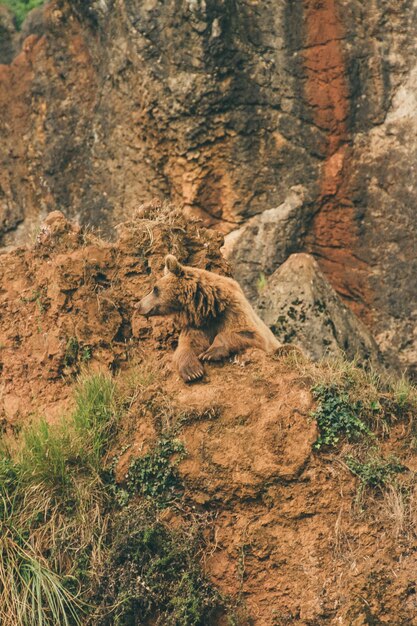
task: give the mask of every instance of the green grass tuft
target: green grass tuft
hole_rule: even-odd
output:
[[[23,446],[20,452],[19,472],[29,481],[43,483],[53,486],[63,487],[67,485],[70,479],[68,466],[71,456],[72,439],[70,433],[61,426],[51,426],[42,418],[39,422],[32,424],[22,431]]]
[[[83,446],[88,453],[91,461],[96,467],[100,466],[103,453],[109,444],[111,438],[115,431],[119,415],[119,407],[116,396],[116,384],[107,374],[99,373],[92,376],[84,376],[79,379],[75,392],[76,407],[72,417],[74,425],[76,431],[83,440]]]

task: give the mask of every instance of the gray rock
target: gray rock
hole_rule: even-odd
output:
[[[248,298],[253,302],[259,296],[258,292],[267,276],[271,275],[287,258],[291,253],[299,248],[306,222],[305,217],[308,208],[304,205],[305,190],[301,185],[292,188],[284,202],[277,207],[266,210],[248,220],[240,229],[233,231],[226,236],[223,252],[231,265],[234,277],[238,280]]]
[[[25,39],[30,35],[42,36],[45,31],[44,8],[43,6],[32,9],[27,15],[22,25],[20,30],[17,30],[13,13],[4,5],[0,4],[0,64],[10,64],[14,58],[21,50]]]
[[[262,318],[272,329],[281,342],[295,344],[316,361],[325,356],[343,353],[350,359],[357,358],[360,363],[372,363],[373,367],[381,363],[378,347],[371,334],[362,322],[343,303],[323,274],[314,258],[310,255],[303,253],[291,255],[288,259],[268,280],[258,300],[257,309]]]
[[[15,46],[16,30],[11,11],[4,5],[0,5],[0,64],[9,64],[12,60],[15,54],[16,44]]]
[[[44,7],[41,6],[34,9],[28,13],[22,25],[20,35],[20,45],[22,45],[25,39],[30,35],[35,35],[39,37],[43,35],[45,30]]]

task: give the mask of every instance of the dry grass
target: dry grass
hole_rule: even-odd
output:
[[[379,432],[387,432],[390,426],[400,419],[408,422],[411,432],[417,427],[414,423],[417,412],[417,388],[403,376],[399,377],[382,373],[370,368],[364,369],[355,361],[348,361],[341,356],[325,358],[318,362],[313,362],[302,354],[294,351],[281,359],[284,366],[298,373],[300,380],[310,387],[331,387],[347,394],[353,404],[360,405],[362,417],[370,427]]]
[[[85,375],[77,382],[75,410],[64,422],[52,426],[41,420],[24,429],[12,447],[4,445],[0,455],[0,623],[16,626],[71,626],[85,624],[114,624],[113,619],[148,619],[157,614],[165,625],[203,623],[221,604],[221,598],[205,577],[201,565],[204,543],[200,530],[207,525],[205,518],[197,522],[196,513],[183,511],[178,499],[174,457],[182,453],[183,447],[178,442],[162,437],[151,452],[130,465],[128,491],[114,484],[111,467],[104,470],[102,465],[114,436],[119,414],[138,409],[151,412],[163,431],[177,421],[171,401],[159,393],[152,371],[144,367],[117,383],[114,378],[103,374]],[[177,513],[185,520],[180,529],[170,529],[160,518],[159,512],[169,502],[179,503]]]
[[[168,250],[182,260],[188,256],[186,241],[187,231],[190,227],[190,220],[177,208],[167,202],[160,203],[156,201],[140,205],[130,220],[119,224],[116,228],[119,234],[119,240],[129,245],[134,244],[143,256],[147,257],[153,254],[162,254]]]
[[[114,381],[108,375],[96,374],[92,376],[84,375],[78,382],[75,395],[76,407],[72,415],[61,423],[52,426],[41,420],[26,427],[12,447],[4,441],[0,457],[0,623],[16,626],[80,624],[84,607],[83,599],[87,597],[94,582],[93,572],[99,571],[104,558],[103,541],[108,526],[107,495],[101,476],[101,460],[117,421],[117,406]]]

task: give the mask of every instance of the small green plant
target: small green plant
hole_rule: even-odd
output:
[[[17,28],[20,29],[23,22],[29,12],[33,9],[44,4],[45,0],[1,0],[0,4],[7,6],[11,10],[14,15]]]
[[[33,290],[31,295],[29,297],[21,296],[21,301],[25,303],[30,303],[35,302],[37,307],[40,314],[43,314],[46,310],[47,306],[46,301],[46,292],[45,288],[40,288],[42,289]]]
[[[333,446],[337,444],[341,437],[346,437],[347,441],[356,440],[362,436],[370,434],[369,428],[360,417],[361,405],[360,401],[354,402],[351,401],[347,393],[335,386],[319,385],[312,388],[313,396],[318,402],[316,410],[312,412],[312,416],[317,422],[319,430],[319,436],[315,444],[315,448],[319,449],[324,446]]]
[[[81,361],[85,363],[86,363],[91,360],[92,356],[92,351],[90,346],[85,346],[82,348],[81,355]]]
[[[350,455],[346,459],[346,464],[352,473],[360,479],[360,489],[370,488],[380,490],[392,483],[397,474],[405,471],[405,468],[396,457],[383,458],[378,454],[376,450],[370,450],[365,459],[361,460]]]
[[[76,363],[78,358],[79,348],[79,343],[76,337],[69,337],[65,346],[64,363],[66,367],[70,367]]]
[[[77,372],[80,368],[80,364],[86,364],[92,359],[92,349],[89,345],[81,346],[77,338],[75,337],[69,337],[66,344],[63,360],[64,368]]]
[[[264,273],[262,271],[259,275],[257,282],[257,289],[258,293],[260,293],[266,288],[267,284],[267,279]]]
[[[127,477],[127,488],[129,493],[137,493],[155,499],[159,506],[165,506],[175,498],[181,485],[177,471],[176,466],[183,456],[185,452],[183,444],[166,436],[161,438],[153,449],[142,457],[133,460],[130,465]],[[172,463],[172,457],[177,454],[177,458]]]
[[[401,413],[405,413],[409,412],[417,413],[417,389],[403,376],[391,383],[391,386],[394,402]]]

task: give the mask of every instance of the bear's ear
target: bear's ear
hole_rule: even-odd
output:
[[[165,270],[174,274],[178,276],[182,275],[183,271],[183,268],[174,255],[169,254],[165,258]]]

